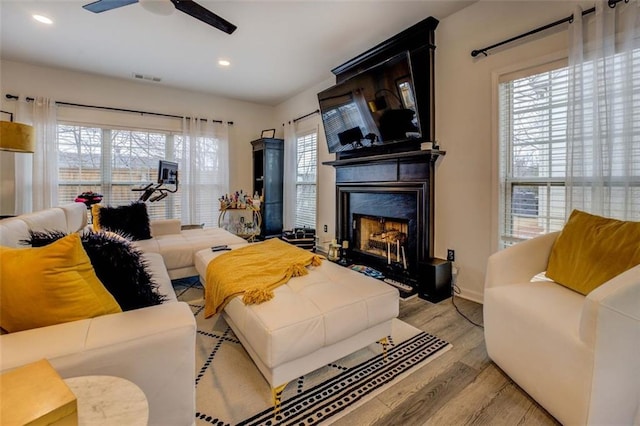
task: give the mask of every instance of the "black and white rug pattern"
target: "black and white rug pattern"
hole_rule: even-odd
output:
[[[205,320],[203,314],[204,304],[200,299],[189,303],[196,318],[198,326],[196,349],[196,425],[232,425],[317,425],[340,417],[413,369],[422,366],[451,347],[447,342],[395,319],[392,335],[387,337],[386,354],[379,342],[289,383],[283,393],[279,410],[275,411],[271,398],[271,389],[234,334],[220,315]]]

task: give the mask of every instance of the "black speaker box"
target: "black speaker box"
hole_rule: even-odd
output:
[[[419,297],[433,303],[437,303],[451,296],[452,274],[452,265],[449,261],[437,258],[433,258],[421,265],[421,277],[418,286],[418,293]]]

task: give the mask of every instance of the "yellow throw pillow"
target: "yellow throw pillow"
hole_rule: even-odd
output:
[[[47,246],[36,248],[18,248],[0,247],[0,327],[12,332],[94,317],[106,314],[122,312],[116,301],[99,280],[95,273],[78,234],[71,234]]]
[[[625,271],[640,264],[640,222],[622,221],[589,214],[575,209],[554,244],[549,260],[546,276],[563,285],[581,294],[586,295],[599,286]]]

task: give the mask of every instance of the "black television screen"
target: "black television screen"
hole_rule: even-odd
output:
[[[408,52],[404,52],[319,93],[318,98],[329,151],[333,153],[421,137],[420,125],[417,116],[414,87]]]
[[[158,174],[158,178],[157,182],[162,184],[169,185],[177,185],[178,169],[178,164],[179,163],[165,160],[159,160]]]

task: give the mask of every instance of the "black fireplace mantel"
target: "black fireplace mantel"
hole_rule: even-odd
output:
[[[414,151],[364,156],[355,157],[323,162],[322,165],[341,166],[354,164],[358,164],[397,159],[409,159],[419,157],[429,157],[430,160],[434,162],[441,156],[446,155],[446,151],[436,150],[422,150],[418,151]]]

